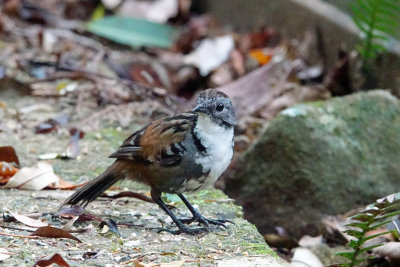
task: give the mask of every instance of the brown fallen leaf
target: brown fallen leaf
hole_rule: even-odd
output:
[[[290,72],[289,70],[295,68],[295,63],[291,63],[291,66],[288,71],[286,68],[287,61],[283,60],[279,60],[278,54],[275,61],[274,57],[269,63],[262,66],[232,82],[216,88],[217,89],[227,94],[231,99],[235,108],[236,115],[240,119],[249,115],[256,114],[260,115],[262,118],[271,119],[280,111],[297,103],[308,101],[323,100],[330,97],[330,93],[326,88],[313,86],[302,86],[296,83],[291,83],[287,81],[288,76]]]
[[[96,220],[102,222],[103,220],[91,214],[84,210],[81,206],[77,205],[75,205],[71,207],[62,207],[58,212],[54,214],[54,216],[58,216],[62,218],[73,218],[76,216],[80,217],[79,218],[78,221],[87,221]]]
[[[48,133],[56,129],[60,126],[64,126],[68,124],[69,119],[69,115],[67,114],[62,114],[52,119],[49,119],[43,122],[35,128],[35,133],[40,134]]]
[[[33,219],[26,216],[15,213],[14,213],[10,211],[11,215],[17,220],[22,223],[28,226],[34,227],[37,228],[47,226],[49,225],[45,222],[38,220]]]
[[[274,233],[264,234],[264,238],[267,244],[272,247],[279,248],[285,248],[290,249],[294,248],[298,246],[298,243],[294,240],[291,238],[287,236],[284,236],[277,234]]]
[[[55,189],[68,190],[72,190],[82,186],[86,184],[87,182],[82,183],[80,184],[74,185],[60,178],[58,182],[54,183],[51,184],[46,187],[46,189]]]
[[[56,264],[60,266],[68,267],[70,266],[64,259],[60,254],[56,253],[47,259],[42,259],[37,261],[34,265],[35,266],[45,267],[50,265],[52,264]]]
[[[11,253],[6,250],[7,249],[1,248],[0,249],[0,261],[2,261],[8,258],[10,258],[11,254]]]
[[[11,146],[1,146],[0,149],[0,161],[2,161],[10,163],[15,163],[17,167],[18,166],[20,165],[18,157],[16,154],[15,149]]]
[[[81,241],[77,238],[66,231],[58,228],[55,228],[51,226],[45,226],[39,228],[34,232],[30,235],[33,236],[45,237],[54,238],[67,238],[72,239],[81,243]]]
[[[5,188],[14,188],[30,190],[40,190],[53,183],[58,182],[60,178],[55,174],[51,165],[45,162],[38,162],[37,167],[24,167],[12,177],[5,186]]]

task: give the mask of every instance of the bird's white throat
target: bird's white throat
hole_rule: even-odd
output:
[[[207,152],[205,156],[201,156],[197,157],[196,163],[201,164],[204,172],[210,172],[209,175],[208,183],[213,183],[227,168],[233,156],[233,139],[234,131],[233,127],[227,127],[221,126],[211,120],[209,116],[205,114],[199,113],[197,122],[194,131],[202,144],[206,149]]]

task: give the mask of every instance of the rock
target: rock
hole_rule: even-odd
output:
[[[366,93],[360,93],[324,102],[315,102],[297,105],[281,112],[270,124],[259,138],[235,163],[226,180],[226,193],[243,205],[247,219],[256,224],[262,234],[273,232],[275,226],[282,226],[293,236],[298,238],[305,234],[316,235],[320,232],[321,218],[327,215],[334,215],[346,212],[352,208],[374,202],[378,198],[398,191],[400,184],[400,166],[398,159],[400,148],[400,107],[398,99],[386,92],[377,90]]]
[[[318,267],[323,267],[322,263],[314,253],[310,250],[306,248],[300,248],[300,247],[296,249],[295,248],[293,258],[291,263],[291,267],[305,267],[309,266]]]

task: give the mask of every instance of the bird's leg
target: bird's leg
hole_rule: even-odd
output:
[[[209,231],[209,224],[211,224],[219,226],[226,228],[225,223],[230,223],[234,224],[232,221],[228,220],[217,220],[207,219],[197,210],[193,207],[183,194],[178,194],[178,195],[187,207],[191,213],[192,213],[193,217],[189,219],[180,219],[180,222],[186,224],[196,221],[203,224],[208,231]]]
[[[180,230],[174,231],[169,230],[164,228],[163,228],[158,232],[166,231],[173,234],[179,234],[184,233],[192,235],[198,234],[202,233],[207,232],[208,229],[202,228],[190,228],[183,224],[171,211],[162,200],[161,197],[161,192],[152,189],[151,194],[152,198],[160,207],[163,210],[168,214],[179,229]]]

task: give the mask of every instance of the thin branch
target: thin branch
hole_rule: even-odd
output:
[[[6,233],[0,232],[0,236],[8,236],[22,238],[36,239],[40,238],[37,236],[31,236],[19,235]]]

